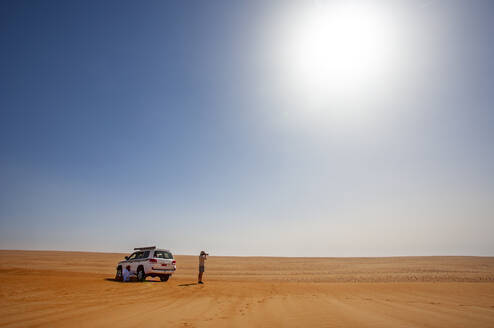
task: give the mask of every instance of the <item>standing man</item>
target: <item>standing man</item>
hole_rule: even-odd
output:
[[[203,284],[202,279],[203,274],[205,270],[205,260],[207,259],[207,255],[209,255],[203,251],[200,252],[199,261],[199,269],[198,280],[198,284]]]

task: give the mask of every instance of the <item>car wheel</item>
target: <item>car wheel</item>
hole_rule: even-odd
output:
[[[163,282],[169,281],[168,280],[170,276],[171,275],[162,275],[161,277],[160,275],[160,280]]]
[[[115,280],[118,281],[122,281],[123,279],[122,272],[122,268],[120,267],[118,267],[116,273]]]
[[[137,271],[137,280],[141,282],[143,282],[145,279],[146,278],[144,270],[142,267],[139,267]]]

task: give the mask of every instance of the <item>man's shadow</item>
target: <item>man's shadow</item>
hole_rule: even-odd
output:
[[[187,283],[185,284],[184,284],[177,285],[183,287],[197,285],[197,283]]]

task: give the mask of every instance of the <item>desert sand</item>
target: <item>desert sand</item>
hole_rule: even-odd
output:
[[[119,283],[113,280],[116,264],[126,254],[38,251],[17,251],[1,250],[0,255],[0,327],[252,327],[494,327],[494,257],[405,257],[383,258],[291,258],[257,257],[210,257],[207,262],[204,285],[196,285],[197,260],[196,256],[176,256],[178,272],[167,282],[149,278],[146,282]]]

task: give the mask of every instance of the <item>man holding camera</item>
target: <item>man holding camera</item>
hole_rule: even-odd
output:
[[[199,269],[198,280],[198,284],[203,284],[202,279],[203,274],[205,270],[205,260],[207,259],[207,255],[208,255],[205,251],[201,251],[200,253],[199,260]]]

